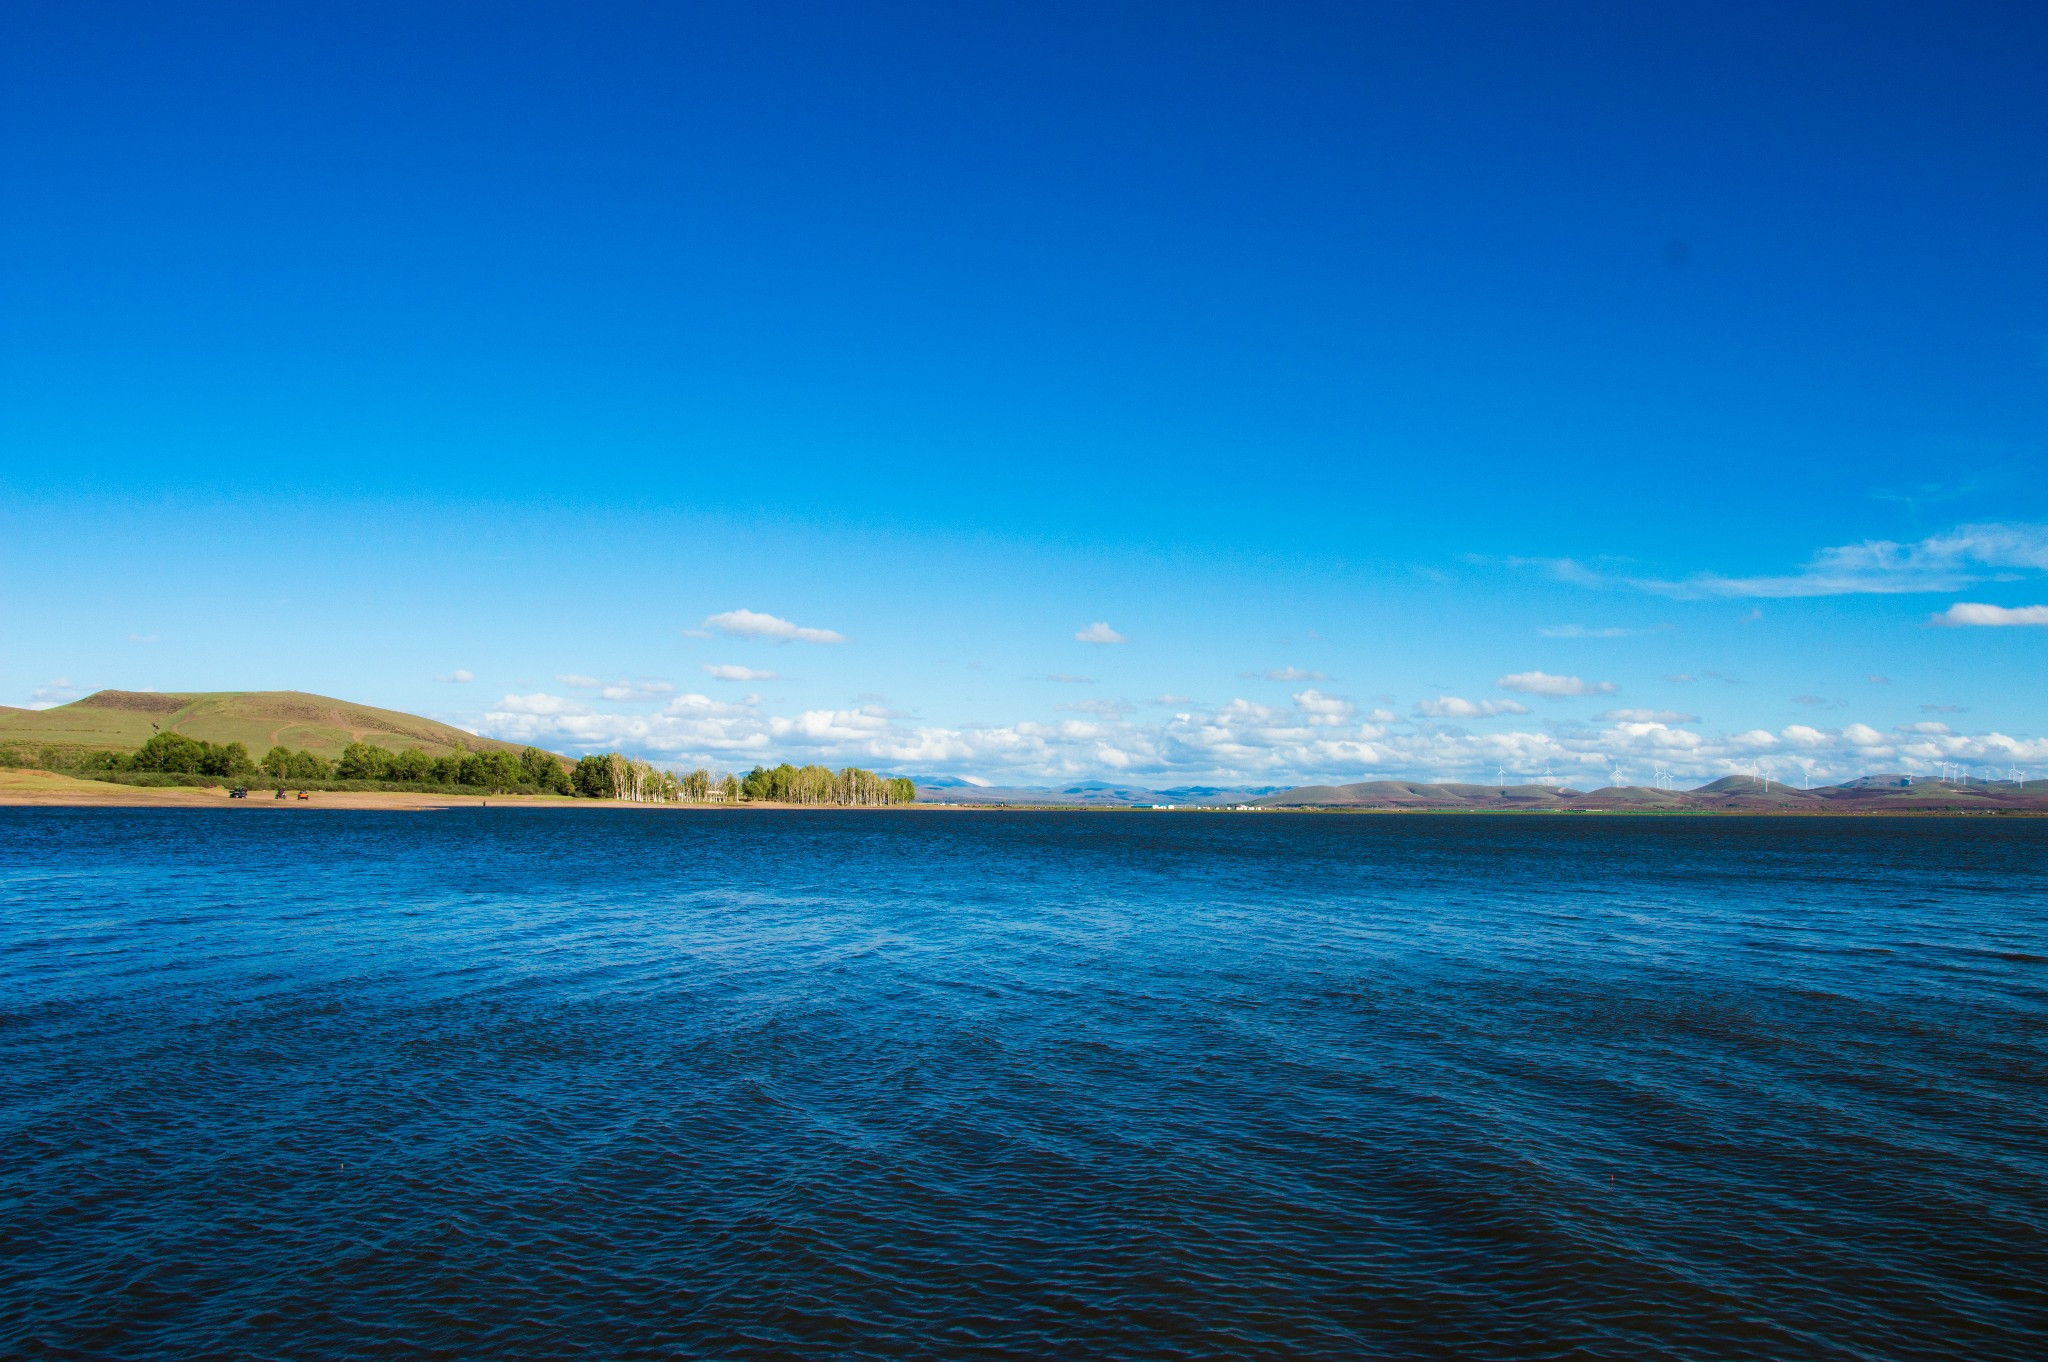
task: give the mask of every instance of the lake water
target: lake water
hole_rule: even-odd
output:
[[[0,1354],[73,1358],[2039,1358],[2048,1341],[2048,820],[482,810],[434,812],[0,810]]]

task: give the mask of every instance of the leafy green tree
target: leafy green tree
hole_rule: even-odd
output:
[[[292,779],[312,781],[324,781],[331,776],[333,768],[323,759],[311,752],[302,749],[292,755],[287,776]]]
[[[237,742],[219,745],[168,732],[155,735],[125,761],[109,764],[140,771],[232,777],[254,773],[257,769],[244,744]]]
[[[520,783],[533,785],[545,792],[570,793],[569,778],[558,759],[550,753],[530,746],[522,751],[518,760],[521,771]]]
[[[837,803],[837,784],[832,772],[828,768],[818,765],[807,765],[791,772],[785,797],[789,802],[804,804]]]
[[[893,803],[913,803],[916,798],[916,786],[912,779],[905,777],[897,777],[887,780],[887,789],[889,801]]]
[[[519,759],[512,754],[501,750],[494,750],[480,754],[484,776],[483,785],[494,790],[507,790],[526,782],[526,776]]]
[[[412,746],[390,757],[386,770],[386,778],[395,781],[426,783],[432,779],[434,764],[433,758],[420,747]]]
[[[336,779],[346,780],[382,780],[387,778],[392,754],[380,747],[360,742],[352,742],[346,746],[335,768]]]
[[[611,798],[615,793],[609,754],[594,754],[581,758],[572,772],[571,781],[575,795],[588,798]]]
[[[137,771],[189,774],[199,774],[207,753],[207,744],[173,732],[161,732],[151,737],[130,759],[130,768]]]

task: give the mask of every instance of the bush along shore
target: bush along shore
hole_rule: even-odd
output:
[[[79,777],[140,786],[209,786],[240,785],[332,791],[548,795],[653,803],[791,803],[805,805],[878,806],[912,802],[915,783],[850,766],[835,773],[823,766],[755,768],[743,777],[700,769],[678,774],[613,752],[587,756],[570,766],[553,754],[531,746],[516,755],[500,749],[461,751],[435,756],[418,747],[395,751],[365,743],[351,743],[334,762],[308,751],[276,746],[256,760],[241,741],[218,744],[162,732],[131,753],[54,745],[33,750],[0,744],[0,767],[45,769]]]

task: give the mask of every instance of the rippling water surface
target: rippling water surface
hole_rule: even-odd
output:
[[[1766,1358],[2039,1358],[2048,1314],[2048,821],[1147,814],[0,810],[0,1354],[55,1357]]]

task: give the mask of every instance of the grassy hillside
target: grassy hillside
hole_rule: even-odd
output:
[[[308,750],[330,761],[349,743],[360,741],[396,751],[417,745],[436,757],[459,749],[519,751],[520,745],[476,736],[431,719],[301,692],[152,693],[109,690],[49,710],[0,710],[0,745],[125,750],[137,748],[159,730],[219,744],[241,741],[257,758],[274,745]]]

